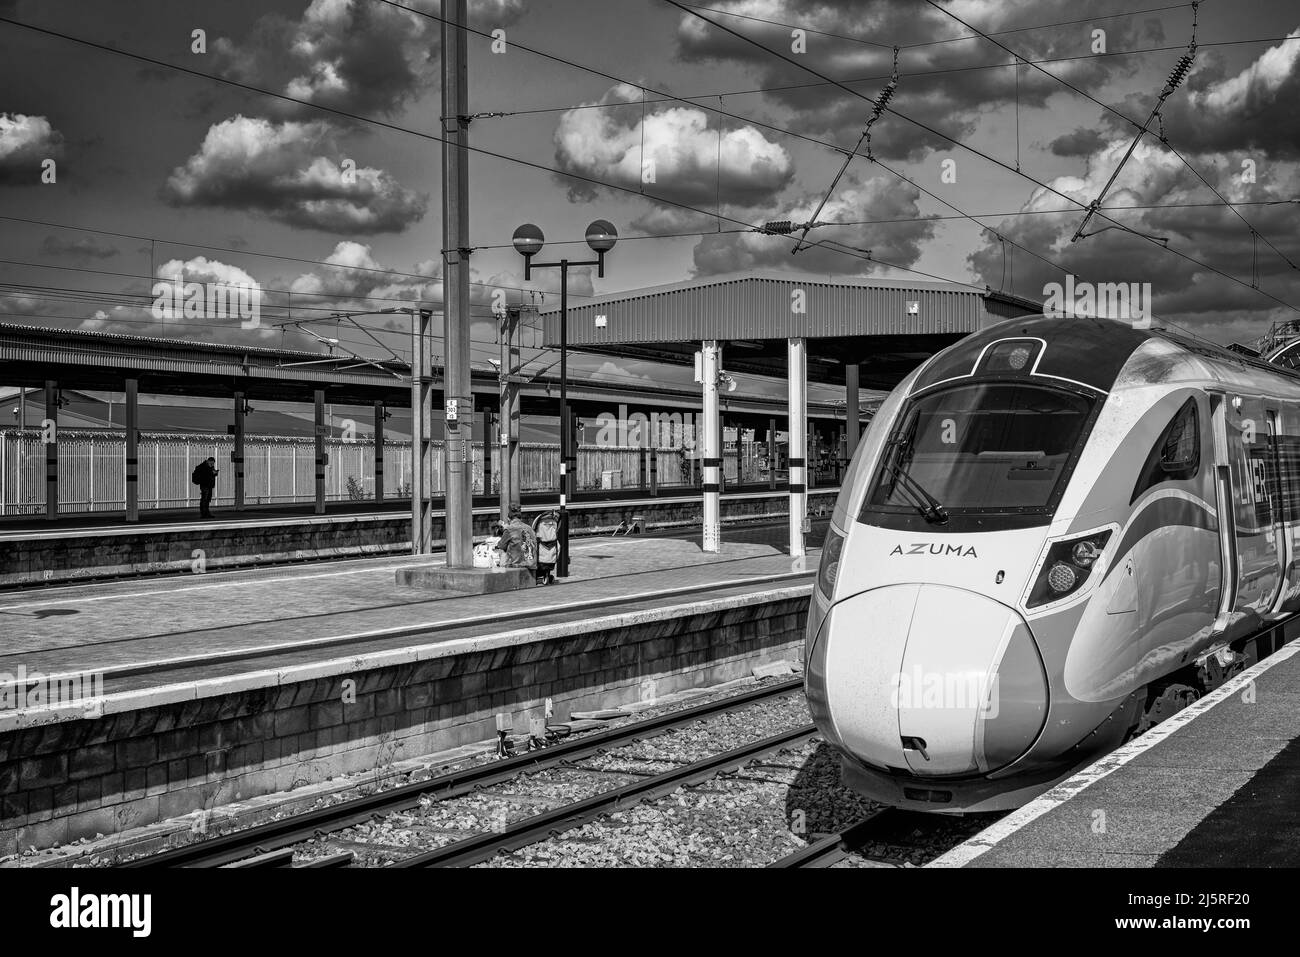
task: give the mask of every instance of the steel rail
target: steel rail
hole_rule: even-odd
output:
[[[499,831],[480,834],[397,862],[390,866],[402,868],[470,866],[490,859],[502,851],[513,850],[538,842],[566,830],[581,826],[615,810],[670,793],[685,785],[701,783],[732,767],[741,766],[766,753],[777,751],[812,737],[818,733],[815,725],[806,725],[646,778],[522,820]]]
[[[523,773],[535,772],[677,728],[725,712],[741,709],[756,702],[794,692],[802,686],[802,678],[794,678],[620,727],[596,731],[496,762],[481,764],[326,807],[209,838],[120,864],[124,867],[219,867],[256,854],[265,854],[279,848],[370,821],[377,816],[415,807],[425,796],[444,801],[513,779]]]
[[[883,823],[888,824],[897,816],[897,809],[885,807],[877,810],[846,828],[815,841],[798,850],[767,865],[768,868],[822,868],[831,866],[843,859],[869,840],[871,832]]]

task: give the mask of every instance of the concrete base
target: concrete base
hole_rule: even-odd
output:
[[[396,583],[401,585],[461,595],[485,594],[516,590],[535,586],[536,576],[527,568],[450,568],[443,563],[404,568],[396,570]]]

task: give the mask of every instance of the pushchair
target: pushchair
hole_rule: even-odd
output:
[[[558,560],[559,545],[558,541],[559,525],[559,517],[554,510],[540,513],[534,521],[533,526],[537,541],[537,584],[544,585],[552,583],[554,579],[554,570]]]

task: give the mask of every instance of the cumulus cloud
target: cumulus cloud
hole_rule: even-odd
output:
[[[1236,284],[1133,233],[1110,229],[1072,243],[1070,239],[1083,214],[1076,208],[1062,214],[1018,217],[996,224],[996,229],[1012,240],[1061,264],[1080,279],[1095,282],[1150,282],[1157,315],[1207,330],[1217,339],[1237,336],[1245,328],[1261,334],[1278,305],[1248,286],[1257,267],[1260,287],[1284,300],[1300,305],[1300,275],[1261,242],[1255,250],[1248,227],[1223,205],[1185,206],[1190,203],[1217,202],[1196,176],[1159,143],[1141,142],[1106,198],[1105,206],[1155,206],[1163,208],[1129,211],[1107,210],[1108,217],[1145,236],[1167,238],[1170,246],[1244,281],[1247,285]],[[1243,207],[1245,217],[1294,261],[1300,262],[1300,244],[1291,225],[1293,206],[1283,202],[1300,190],[1300,168],[1290,163],[1277,163],[1254,183],[1244,182],[1233,157],[1213,153],[1192,158],[1198,170],[1230,201],[1276,202],[1280,205]],[[1061,271],[986,236],[983,244],[967,260],[983,281],[999,289],[1013,273],[1015,293],[1038,298],[1045,284],[1062,280]],[[1083,174],[1054,178],[1049,185],[1083,204],[1094,200],[1129,146],[1128,137],[1116,137],[1087,158]],[[1022,208],[1027,211],[1063,209],[1069,204],[1046,190],[1037,189]],[[1100,216],[1090,222],[1089,233],[1114,225]]]
[[[892,45],[924,44],[901,50],[899,66],[903,77],[890,107],[959,139],[972,133],[982,110],[1002,106],[1018,95],[1022,106],[1041,106],[1063,87],[1037,71],[1021,68],[1018,87],[1014,69],[974,69],[990,63],[988,44],[980,39],[937,44],[933,40],[967,35],[967,31],[940,11],[912,0],[822,0],[814,5],[795,0],[719,0],[709,6],[722,12],[703,15],[762,43],[765,51],[683,12],[676,35],[677,56],[685,62],[730,62],[752,68],[762,88],[774,89],[765,99],[798,114],[800,130],[841,135],[846,126],[862,128],[871,105],[772,55],[775,50],[874,99],[893,69]],[[1125,58],[1090,57],[1091,32],[1078,25],[1015,34],[1012,47],[1026,59],[1083,56],[1050,65],[1051,71],[1075,84],[1094,89],[1118,71],[1135,69]],[[958,15],[987,33],[1078,18],[1077,4],[1070,0],[1042,0],[1033,4],[1012,4],[997,0],[967,0],[954,9]],[[887,114],[873,128],[873,151],[885,157],[912,157],[948,144],[910,123]],[[1108,49],[1132,49],[1155,45],[1164,39],[1159,20],[1134,18],[1106,22]],[[790,26],[767,25],[762,20],[791,24],[806,31],[806,52],[794,52]],[[880,46],[838,38],[881,38]],[[740,19],[725,12],[757,19]]]
[[[328,310],[374,313],[391,308],[431,307],[436,314],[442,311],[444,299],[443,268],[441,261],[432,259],[415,263],[409,270],[399,269],[377,258],[369,245],[350,241],[340,241],[323,261],[323,265],[301,274],[289,284],[293,305],[309,307],[307,314],[325,315]],[[498,299],[506,305],[517,305],[521,301],[519,291],[497,287],[504,277],[484,277],[472,272],[470,289],[471,335],[477,342],[492,342],[498,329],[493,311]],[[390,317],[371,315],[359,320],[373,331],[378,329],[409,335],[411,321],[406,314],[395,314]],[[375,358],[384,358],[383,351],[376,346]],[[400,342],[387,338],[388,345],[401,346]],[[438,324],[434,334],[440,334],[442,328]]]
[[[417,264],[412,271],[431,277],[426,279],[415,276],[398,275],[374,257],[370,245],[349,241],[340,241],[323,262],[328,264],[296,277],[290,285],[290,292],[340,303],[370,298],[414,301],[442,301],[441,265],[435,261]],[[400,304],[375,302],[375,308],[384,308]]]
[[[198,256],[188,260],[172,259],[158,267],[156,274],[160,280],[181,280],[185,282],[208,283],[223,283],[229,285],[241,285],[260,289],[260,283],[250,274],[239,267],[202,256]]]
[[[31,318],[41,314],[53,312],[48,301],[38,292],[24,289],[6,288],[0,295],[0,315],[8,315],[22,319]]]
[[[719,233],[702,238],[693,250],[695,275],[712,275],[756,268],[783,267],[830,274],[860,274],[885,268],[865,261],[859,253],[848,254],[826,246],[815,246],[792,256],[792,241],[763,233]],[[817,219],[822,222],[855,223],[870,220],[919,219],[919,190],[882,175],[863,180],[851,173],[846,176]],[[831,240],[856,247],[870,249],[874,258],[899,265],[910,266],[921,256],[921,245],[933,235],[933,221],[814,228],[809,234],[809,241]],[[808,193],[787,207],[780,219],[804,223],[812,218],[822,194]]]
[[[198,151],[171,173],[164,189],[164,199],[176,206],[203,206],[260,212],[274,219],[306,228],[367,234],[401,231],[424,216],[429,198],[404,187],[383,170],[359,165],[339,149],[334,129],[324,122],[276,122],[239,115],[211,126]]]
[[[159,282],[151,288],[151,313],[156,320],[165,321],[202,317],[210,321],[239,319],[242,305],[245,319],[259,314],[263,299],[262,286],[253,276],[241,268],[218,260],[198,256],[188,260],[172,259],[159,266],[155,274]],[[188,311],[195,302],[204,304],[195,315]],[[218,286],[222,287],[223,295],[213,298]]]
[[[436,20],[369,0],[313,0],[297,20],[275,13],[262,15],[243,39],[220,37],[211,46],[223,75],[249,84],[266,87],[321,105],[366,115],[393,113],[436,81],[441,24]],[[468,3],[471,25],[482,31],[512,25],[523,12],[524,0],[472,0]],[[439,0],[404,0],[403,6],[438,16]],[[301,113],[302,107],[281,105],[283,109]],[[481,39],[471,35],[471,45]]]
[[[109,331],[112,321],[107,313],[104,310],[100,309],[94,312],[91,317],[84,320],[79,324],[78,329],[85,331]]]
[[[1293,159],[1300,158],[1300,111],[1295,107],[1300,98],[1300,42],[1285,42],[1269,48],[1248,66],[1232,76],[1223,76],[1221,64],[1211,64],[1206,77],[1198,77],[1200,70],[1193,73],[1186,94],[1172,96],[1162,110],[1166,130],[1179,148],[1200,151],[1256,150],[1265,155]],[[1289,37],[1300,37],[1300,27],[1288,33]]]
[[[645,363],[629,363],[621,365],[607,359],[589,373],[591,378],[618,382],[626,386],[638,383],[650,385],[662,385],[662,379],[639,372],[633,371],[633,366],[646,367]]]
[[[723,203],[748,206],[767,201],[781,191],[793,178],[793,165],[788,151],[752,126],[723,128],[720,142],[717,117],[699,108],[676,106],[647,112],[642,120],[639,89],[621,83],[608,90],[598,101],[611,109],[573,109],[561,115],[554,136],[557,166],[563,170],[688,205],[714,204],[720,186]],[[595,197],[595,187],[561,178],[573,200]]]
[[[1054,155],[1071,157],[1078,156],[1086,156],[1096,152],[1105,145],[1106,139],[1098,130],[1081,128],[1057,137],[1048,145],[1050,150]]]
[[[147,305],[116,305],[106,308],[95,307],[88,310],[89,314],[79,320],[72,314],[74,307],[64,301],[48,299],[48,293],[36,290],[16,289],[0,293],[0,317],[17,323],[66,328],[69,318],[76,322],[75,329],[136,335],[149,334],[166,334],[166,330],[154,319]]]
[[[439,310],[444,299],[443,266],[439,259],[416,262],[409,271],[398,269],[376,258],[370,246],[352,241],[340,241],[318,267],[295,278],[289,285],[289,291],[315,308],[379,309],[426,303]],[[558,296],[559,276],[556,270],[537,271],[532,282],[524,283],[521,274],[508,270],[486,275],[471,271],[470,304],[476,319],[488,319],[499,302],[507,306],[531,302],[541,305]],[[581,297],[593,295],[593,271],[588,267],[570,269],[569,290],[571,296]],[[405,319],[394,319],[394,328],[404,327]],[[490,336],[496,325],[491,324],[486,335]]]
[[[16,113],[0,112],[0,185],[39,183],[41,173],[41,163],[48,158],[58,159],[62,156],[64,142],[62,134],[54,128],[46,117]]]

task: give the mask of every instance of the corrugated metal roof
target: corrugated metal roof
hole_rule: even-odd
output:
[[[360,363],[350,355],[328,356],[320,353],[129,335],[0,322],[0,361],[102,367],[106,364],[148,371],[243,377],[301,383],[330,383],[389,387],[407,367],[389,362],[384,369]]]
[[[287,358],[291,360],[314,359],[322,358],[319,353],[254,346],[234,345],[196,340],[134,335],[79,329],[67,329],[27,324],[0,322],[0,332],[20,334],[33,340],[44,340],[58,342],[90,341],[140,346],[152,351],[163,350],[174,350],[196,354],[224,354],[228,356],[240,356],[248,354]]]
[[[114,389],[124,371],[184,374],[188,395],[214,395],[214,381],[223,395],[234,388],[233,382],[270,381],[307,389],[327,385],[360,402],[409,394],[409,383],[370,365],[346,370],[339,367],[358,364],[349,356],[329,357],[320,353],[238,346],[7,323],[0,323],[0,361],[36,366],[77,367],[79,380],[66,383],[70,387],[96,388],[91,370],[109,373],[98,387]],[[633,388],[605,382],[570,380],[569,394],[572,401],[688,408],[700,405],[699,390],[687,387],[640,385]],[[726,406],[737,413],[778,414],[784,407],[784,398],[757,395],[729,395]],[[478,398],[476,405],[490,404],[498,389],[495,372],[474,369],[471,388]],[[545,374],[521,386],[521,396],[532,399],[558,396],[558,376]],[[809,401],[811,417],[834,417],[837,409],[833,403]],[[441,370],[436,370],[435,390],[443,388]],[[410,372],[405,367],[389,364],[392,368]]]
[[[1008,306],[984,292],[958,284],[880,280],[864,280],[782,274],[748,273],[647,288],[598,298],[568,307],[568,342],[575,347],[664,342],[696,342],[704,339],[747,340],[968,333],[977,330],[992,317],[1003,318]],[[559,344],[558,308],[541,309],[547,346]],[[597,326],[597,316],[604,316],[604,326]],[[1012,316],[1026,311],[1018,305]]]

